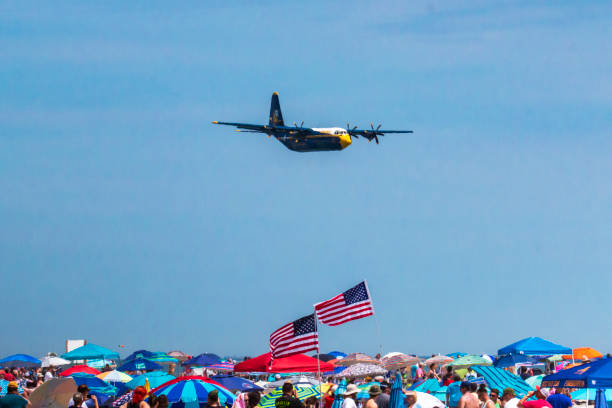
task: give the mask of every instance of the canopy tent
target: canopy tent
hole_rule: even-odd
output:
[[[128,371],[149,370],[158,370],[162,368],[162,366],[148,359],[144,358],[137,358],[127,362],[116,369],[122,371]]]
[[[303,354],[299,354],[288,357],[279,358],[272,360],[269,352],[256,357],[239,363],[234,366],[234,371],[239,372],[288,373],[317,372],[319,366],[321,372],[334,371],[334,366]]]
[[[0,367],[38,367],[41,365],[41,361],[32,356],[25,354],[15,354],[6,357],[0,360]]]
[[[89,343],[81,347],[75,349],[67,353],[62,354],[61,357],[67,360],[77,360],[100,359],[119,359],[119,354],[111,350],[95,344]]]
[[[227,375],[217,375],[210,378],[222,385],[226,388],[230,390],[238,390],[242,392],[255,391],[262,391],[263,388],[248,380],[243,378]]]
[[[531,365],[538,363],[538,360],[527,355],[519,354],[508,354],[496,360],[494,366],[500,368],[504,368],[514,366],[518,364]]]
[[[533,390],[524,380],[517,376],[512,374],[505,370],[499,368],[487,366],[474,366],[472,368],[475,372],[483,377],[489,388],[496,388],[501,391],[506,388],[510,388],[514,389],[518,397],[521,398],[529,392]]]
[[[77,390],[77,386],[73,378],[52,378],[39,386],[30,394],[29,399],[31,403],[31,408],[63,408],[67,407],[69,402],[73,395]]]
[[[162,371],[152,371],[140,375],[135,377],[125,385],[132,390],[138,386],[144,386],[148,379],[149,385],[152,389],[157,387],[167,382],[175,379],[176,377],[172,375],[166,373]]]
[[[570,354],[573,352],[570,348],[559,345],[543,339],[539,337],[528,337],[504,347],[498,350],[498,355],[513,354],[541,355],[564,354]]]
[[[563,358],[569,360],[590,360],[604,357],[603,354],[596,350],[590,347],[582,347],[580,348],[574,348],[571,355],[563,355]]]
[[[569,388],[612,388],[612,358],[604,358],[593,362],[579,365],[573,367],[544,377],[542,383],[542,387]]]

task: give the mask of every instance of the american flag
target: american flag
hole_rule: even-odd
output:
[[[281,327],[270,335],[270,350],[272,358],[288,357],[289,356],[314,350],[318,350],[318,333],[316,328],[315,315],[311,314]]]
[[[364,281],[354,287],[328,300],[315,304],[314,307],[319,321],[331,326],[337,326],[352,320],[363,318],[374,314],[373,306],[366,282]]]

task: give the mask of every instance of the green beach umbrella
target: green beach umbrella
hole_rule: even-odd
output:
[[[466,355],[455,360],[448,364],[449,366],[458,367],[467,367],[477,365],[484,365],[488,366],[492,365],[491,361],[481,356],[475,355]]]
[[[269,393],[263,396],[259,404],[259,408],[271,408],[275,407],[275,401],[284,394],[282,392],[282,387],[277,387]],[[294,387],[297,392],[297,397],[302,401],[309,397],[313,396],[320,399],[321,394],[318,386],[316,387]]]

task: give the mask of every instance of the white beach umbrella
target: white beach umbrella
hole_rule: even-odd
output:
[[[51,366],[57,367],[59,366],[70,365],[71,361],[55,356],[45,356],[40,358],[41,362],[41,367],[45,368]]]

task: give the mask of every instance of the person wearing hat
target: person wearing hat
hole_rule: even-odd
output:
[[[504,390],[501,399],[501,403],[502,408],[517,408],[517,407],[519,400],[516,396],[514,389],[513,389],[509,387],[505,389]]]
[[[77,392],[81,394],[83,399],[80,404],[76,404],[73,399],[70,400],[68,405],[71,406],[87,408],[98,408],[98,404],[97,397],[92,394],[90,396],[88,387],[86,384],[82,384],[77,387]]]
[[[382,393],[380,386],[377,384],[373,384],[375,385],[370,386],[368,393],[369,393],[369,398],[366,402],[364,407],[367,408],[378,408],[378,406],[376,402],[376,398]]]
[[[355,384],[349,384],[347,387],[345,392],[343,393],[344,399],[342,403],[341,408],[357,408],[356,405],[356,397],[360,390],[359,389]]]
[[[552,405],[546,400],[549,394],[549,390],[540,388],[540,386],[537,386],[535,391],[531,391],[526,394],[518,403],[518,408],[552,408]],[[537,399],[529,401],[527,400],[530,398],[535,395]]]
[[[380,387],[382,392],[376,399],[376,403],[378,407],[379,408],[388,408],[390,399],[391,386],[389,383],[385,382],[381,382],[381,383]]]
[[[30,407],[31,405],[30,401],[24,397],[20,395],[18,391],[19,387],[16,381],[10,381],[7,387],[7,393],[4,397],[0,397],[0,408],[23,408]]]

